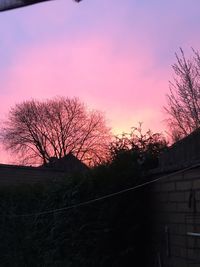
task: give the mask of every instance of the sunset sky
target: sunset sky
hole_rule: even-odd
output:
[[[78,97],[90,107],[104,112],[108,122],[114,133],[120,133],[124,131],[128,131],[140,121],[144,122],[144,128],[156,131],[164,131],[165,127],[163,122],[164,116],[162,108],[166,101],[165,95],[168,91],[168,81],[172,79],[172,71],[171,66],[175,61],[175,54],[181,46],[187,55],[190,55],[191,48],[200,49],[200,0],[174,0],[84,0],[78,4],[71,0],[55,0],[28,7],[0,13],[0,96],[1,100],[0,109],[0,120],[4,120],[9,110],[14,104],[24,100],[34,98],[41,99],[50,98],[56,96]],[[9,162],[13,161],[1,150],[0,155],[0,162]]]

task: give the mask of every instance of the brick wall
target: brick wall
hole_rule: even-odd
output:
[[[153,208],[152,213],[152,218],[154,218],[154,237],[155,259],[158,262],[156,266],[163,267],[195,267],[200,266],[200,166],[195,168],[177,173],[172,174],[168,177],[152,185]],[[196,236],[195,236],[191,233],[196,233]]]

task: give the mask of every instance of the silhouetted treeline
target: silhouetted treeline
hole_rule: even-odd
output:
[[[131,191],[83,206],[59,212],[44,213],[40,212],[60,209],[64,207],[74,205],[131,187],[146,180],[145,170],[147,171],[151,168],[156,166],[159,149],[155,157],[155,147],[151,145],[141,147],[136,141],[134,146],[123,147],[116,143],[112,144],[113,152],[113,160],[84,174],[74,174],[61,183],[54,182],[45,187],[38,185],[33,187],[29,186],[1,189],[0,194],[1,199],[0,206],[1,215],[0,220],[0,266],[51,266],[70,266],[74,267],[81,266],[85,267],[102,266],[150,266],[151,246],[151,235],[150,192],[148,186],[137,190]],[[26,215],[36,213],[36,215],[26,216]],[[122,142],[121,138],[115,142]]]

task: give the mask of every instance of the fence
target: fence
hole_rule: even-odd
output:
[[[0,164],[0,187],[3,186],[14,186],[18,185],[27,184],[32,185],[38,183],[45,183],[51,180],[57,180],[62,179],[66,176],[66,172],[62,171],[53,170],[43,168],[29,167],[22,166],[8,165]]]

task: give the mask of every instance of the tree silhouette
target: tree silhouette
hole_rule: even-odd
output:
[[[180,55],[176,54],[175,53],[177,62],[172,66],[175,75],[173,80],[170,84],[170,91],[167,95],[167,104],[164,108],[168,116],[167,121],[168,126],[172,136],[173,141],[176,141],[181,138],[189,134],[200,126],[200,57],[199,52],[192,49],[193,53],[191,58],[187,59],[182,49],[180,47]]]
[[[160,154],[167,146],[167,142],[165,138],[162,134],[158,133],[154,133],[150,130],[143,132],[142,127],[142,123],[139,123],[139,127],[133,127],[131,133],[123,133],[122,136],[116,136],[114,140],[110,145],[110,149],[112,165],[119,169],[129,169],[132,167],[133,170],[139,169],[148,170],[154,168],[158,166],[158,158]]]
[[[43,101],[32,100],[23,102],[14,106],[10,111],[8,119],[4,124],[1,133],[2,141],[6,148],[16,154],[20,155],[20,159],[23,159],[23,163],[48,163],[51,157],[61,158],[71,153],[79,159],[88,164],[97,164],[106,159],[108,151],[108,145],[111,136],[109,128],[106,125],[104,117],[99,111],[89,111],[82,102],[81,102],[76,98],[65,98],[60,97],[49,100]]]

